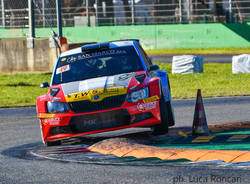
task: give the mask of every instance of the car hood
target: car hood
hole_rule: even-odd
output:
[[[126,94],[132,78],[137,74],[133,72],[132,73],[128,73],[111,76],[107,76],[79,81],[78,81],[62,84],[62,89],[65,96],[65,98],[67,102],[71,102],[85,100],[95,101],[99,101],[106,97],[120,95]]]

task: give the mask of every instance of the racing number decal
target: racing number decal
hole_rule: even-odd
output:
[[[64,65],[66,66],[63,66],[59,68],[56,69],[56,74],[59,74],[70,70],[70,66],[68,65]]]

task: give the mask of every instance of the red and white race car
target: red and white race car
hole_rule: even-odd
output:
[[[162,134],[167,133],[168,127],[174,125],[174,115],[172,111],[170,89],[168,76],[166,71],[159,70],[158,66],[153,64],[142,48],[138,40],[131,40],[129,41],[118,41],[93,44],[87,45],[64,52],[59,57],[53,73],[50,86],[47,82],[41,84],[41,87],[49,87],[48,93],[37,98],[37,109],[38,117],[41,122],[41,129],[43,142],[47,145],[54,145],[59,143],[63,139],[71,137],[103,132],[133,127],[152,127],[153,133],[158,134]]]

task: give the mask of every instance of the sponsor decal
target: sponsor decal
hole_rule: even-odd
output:
[[[69,65],[65,65],[65,66],[60,67],[56,69],[56,74],[59,74],[70,70],[70,66]]]
[[[59,125],[61,120],[61,118],[57,117],[55,118],[51,118],[45,119],[43,120],[43,124],[46,125],[48,124],[52,126],[55,125]]]
[[[139,111],[145,111],[153,109],[157,108],[156,107],[157,101],[153,101],[155,102],[143,103],[138,103],[137,108]]]
[[[111,88],[116,86],[116,84],[107,84],[107,88]]]
[[[61,60],[62,62],[67,60],[67,58],[61,58]]]
[[[114,88],[100,89],[96,89],[83,92],[77,93],[72,94],[65,96],[66,102],[70,102],[79,101],[88,100],[94,102],[103,100],[104,98],[118,95],[122,95],[127,93],[127,87],[117,87],[119,88]]]
[[[122,74],[117,74],[119,75],[111,76],[105,76],[98,78],[89,79],[81,81],[76,81],[69,84],[69,83],[62,84],[62,89],[65,95],[66,96],[72,94],[78,93],[80,92],[84,92],[96,89],[107,89],[123,87],[128,87],[130,82],[130,78],[126,80],[122,81],[118,80],[119,76],[124,75]]]
[[[98,95],[94,95],[93,99],[96,100],[97,100],[101,97]]]
[[[128,74],[123,74],[118,77],[118,80],[123,81],[128,79],[138,74],[134,73],[126,73]]]
[[[40,122],[42,122],[45,127],[48,123],[48,120],[46,119],[44,119]]]
[[[90,55],[93,57],[107,56],[114,55],[120,55],[127,54],[127,51],[125,50],[106,50],[108,51],[94,52]]]
[[[72,63],[78,60],[77,56],[72,56],[68,57],[66,61],[68,62],[66,63]]]
[[[125,50],[109,50],[105,51],[101,51],[99,52],[87,53],[85,55],[85,53],[78,55],[73,55],[66,58],[68,59],[64,59],[68,62],[66,63],[71,63],[83,60],[84,59],[88,59],[94,57],[110,56],[115,55],[122,55],[127,54],[127,51]]]
[[[97,124],[97,119],[93,119],[89,120],[84,120],[84,126],[92,126]]]
[[[155,96],[152,96],[148,98],[143,99],[143,102],[146,103],[152,102],[160,99],[159,98],[156,94]]]
[[[47,113],[39,113],[38,116],[38,118],[51,118],[55,117],[55,114]]]

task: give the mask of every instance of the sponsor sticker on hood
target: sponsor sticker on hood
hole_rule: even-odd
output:
[[[134,72],[133,73],[129,73],[116,75],[112,76],[106,76],[97,78],[89,79],[82,81],[78,81],[62,84],[62,88],[65,96],[82,93],[88,93],[93,90],[104,91],[111,91],[111,90],[115,91],[118,89],[122,91],[121,93],[116,93],[118,94],[113,93],[113,96],[121,94],[124,94],[125,88],[127,89],[131,80],[132,77],[136,75]]]
[[[83,92],[76,93],[65,96],[66,102],[68,102],[81,101],[86,100],[94,102],[100,101],[107,97],[115,96],[120,95],[126,94],[127,92],[127,87],[117,87],[119,88],[114,88],[100,89],[96,89]]]

